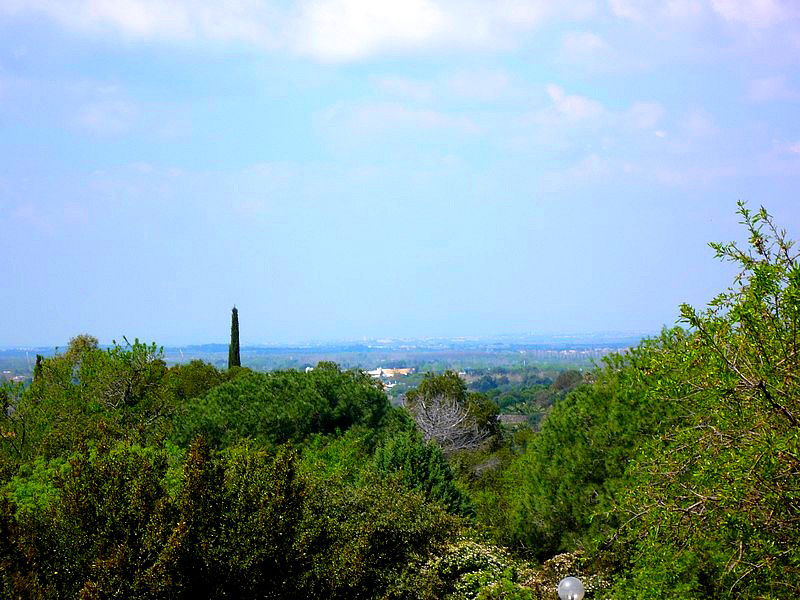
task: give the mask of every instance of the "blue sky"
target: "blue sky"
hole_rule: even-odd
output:
[[[579,0],[557,3],[547,0],[305,0],[0,0],[0,345],[56,345],[83,331],[107,341],[124,335],[171,344],[226,340],[230,306],[239,305],[244,343],[397,337],[654,330],[674,322],[680,301],[701,305],[730,283],[731,268],[716,262],[705,243],[742,237],[734,211],[737,198],[766,206],[796,239],[800,234],[800,5],[791,0]]]

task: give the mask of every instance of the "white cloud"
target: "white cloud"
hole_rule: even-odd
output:
[[[381,53],[412,52],[434,48],[505,48],[515,45],[520,36],[546,21],[559,18],[582,19],[594,12],[594,0],[581,0],[560,5],[547,0],[494,0],[490,2],[478,0],[327,0],[306,0],[295,20],[293,39],[289,41],[289,47],[296,52],[323,61],[346,61],[362,59]]]
[[[40,14],[73,31],[123,36],[128,38],[245,43],[260,48],[279,49],[325,62],[355,61],[386,53],[405,53],[447,48],[512,48],[542,24],[554,20],[581,21],[595,14],[597,0],[574,0],[558,3],[551,0],[307,0],[288,2],[280,0],[82,0],[0,0],[0,14]],[[712,12],[729,21],[756,27],[770,26],[799,15],[795,0],[607,0],[610,12],[617,17],[630,20],[659,22],[665,19],[686,19]],[[569,54],[603,49],[604,41],[594,34],[578,33],[565,36],[564,49]]]
[[[550,98],[557,113],[569,120],[574,121],[587,119],[599,116],[603,113],[603,108],[601,104],[595,101],[585,97],[577,95],[569,95],[559,86],[555,84],[548,84],[546,88],[547,93]]]
[[[532,147],[546,139],[550,152],[571,155],[574,151],[605,156],[605,163],[625,155],[638,147],[643,153],[664,151],[665,144],[654,141],[674,135],[665,128],[666,108],[658,102],[639,100],[624,108],[608,107],[595,99],[566,92],[560,85],[550,84],[546,88],[550,104],[530,113],[518,121],[517,130],[508,135],[515,136],[520,147]],[[692,132],[699,135],[704,123],[709,134],[716,131],[708,116],[702,124],[700,120],[705,114],[697,111],[690,115],[694,128]],[[617,165],[613,170],[618,171],[621,167]],[[681,133],[686,133],[686,125]]]
[[[798,142],[791,143],[787,145],[787,150],[789,153],[796,154],[800,154],[800,141],[796,141]]]
[[[324,60],[338,61],[360,59],[380,51],[421,45],[443,34],[448,26],[447,16],[432,0],[405,0],[401,2],[377,2],[373,0],[317,0],[306,4],[302,17],[303,26],[298,48],[302,52]]]
[[[566,3],[554,3],[549,0],[494,0],[489,3],[479,0],[304,0],[292,3],[275,0],[76,0],[1,0],[0,14],[40,14],[71,30],[146,39],[213,41],[230,41],[270,48],[278,48],[326,62],[359,60],[382,53],[411,52],[432,48],[507,47],[515,45],[522,35],[549,19],[582,19],[594,13],[595,0],[577,0]]]
[[[528,121],[535,124],[555,126],[570,125],[578,125],[582,123],[587,123],[604,127],[611,127],[615,131],[635,129],[653,129],[659,124],[665,113],[663,106],[659,103],[642,101],[634,102],[627,111],[615,111],[607,109],[599,102],[587,97],[575,94],[569,94],[560,86],[556,84],[548,84],[545,89],[552,105],[534,114]]]

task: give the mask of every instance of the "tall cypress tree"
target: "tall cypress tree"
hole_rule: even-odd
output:
[[[36,361],[35,366],[33,372],[33,381],[40,379],[43,371],[43,367],[44,357],[38,353],[36,356]]]
[[[235,306],[234,306],[232,310],[231,331],[231,337],[229,351],[228,368],[241,366],[240,357],[238,311]]]

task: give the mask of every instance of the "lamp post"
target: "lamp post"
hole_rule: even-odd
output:
[[[566,577],[559,582],[557,590],[560,600],[582,600],[585,594],[585,590],[583,585],[580,580],[574,577]]]

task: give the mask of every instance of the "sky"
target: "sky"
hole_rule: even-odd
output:
[[[681,301],[701,306],[732,282],[732,266],[717,262],[706,243],[744,237],[735,212],[737,199],[766,207],[796,240],[800,234],[800,2],[787,0],[249,0],[0,0],[0,345],[62,345],[72,336],[87,331],[105,342],[127,336],[168,345],[227,341],[231,306],[239,306],[242,344],[408,337],[655,331],[675,323]]]

